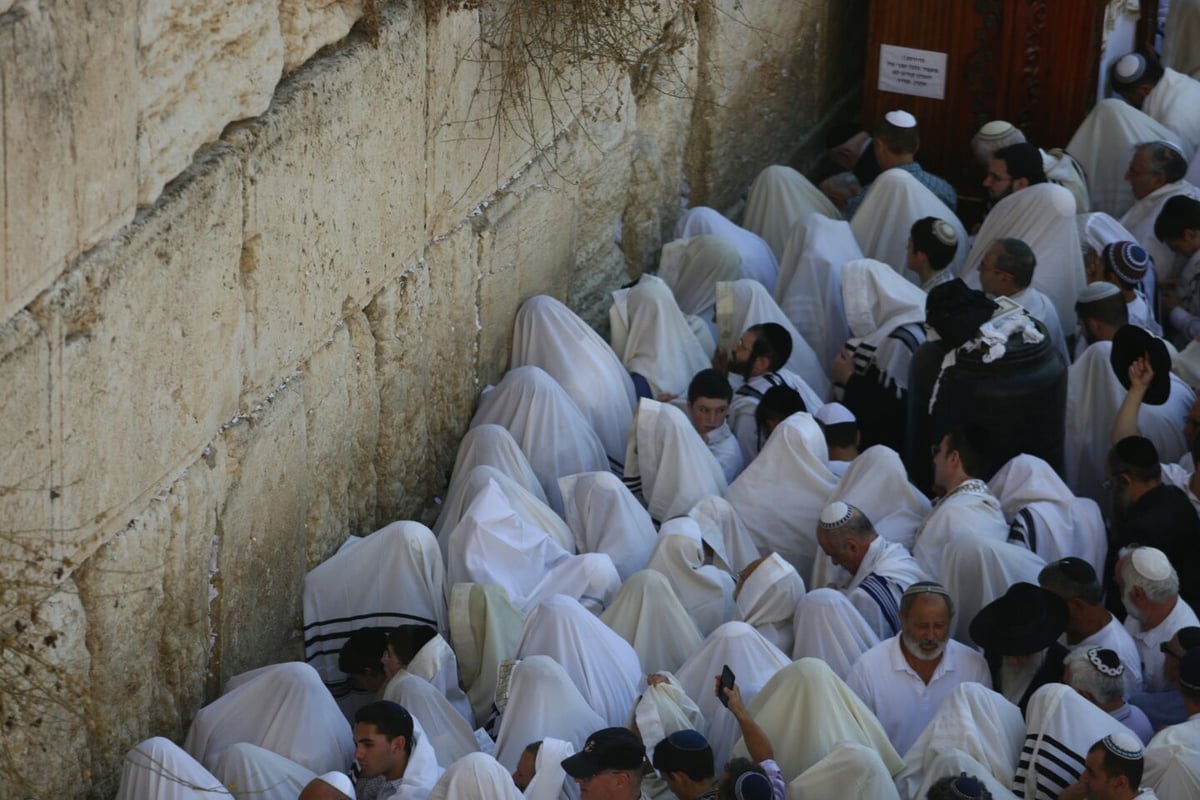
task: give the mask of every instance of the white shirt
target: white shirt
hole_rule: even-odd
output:
[[[1066,645],[1073,649],[1097,647],[1109,649],[1115,651],[1125,668],[1125,696],[1130,697],[1141,690],[1143,677],[1141,658],[1135,641],[1119,620],[1110,614],[1110,621],[1097,632],[1073,645]],[[1065,635],[1061,640],[1066,644]]]
[[[898,635],[880,643],[865,653],[847,676],[847,684],[876,715],[898,752],[905,753],[928,724],[943,701],[959,684],[975,681],[991,688],[990,672],[982,656],[966,646],[950,639],[930,681],[927,685],[909,664],[901,650],[902,644]]]
[[[1200,713],[1182,723],[1166,727],[1153,737],[1146,749],[1143,783],[1154,787],[1163,793],[1163,798],[1196,797],[1200,791],[1200,719]]]
[[[1178,598],[1175,606],[1163,621],[1150,630],[1143,631],[1139,622],[1131,616],[1125,620],[1125,627],[1136,642],[1142,665],[1143,690],[1147,692],[1161,692],[1173,688],[1167,683],[1163,674],[1164,656],[1160,649],[1161,644],[1170,640],[1180,628],[1192,626],[1200,626],[1200,622],[1193,610],[1182,598]]]

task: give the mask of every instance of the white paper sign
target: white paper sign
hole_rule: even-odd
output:
[[[882,44],[880,50],[878,90],[944,100],[947,57],[946,53]]]

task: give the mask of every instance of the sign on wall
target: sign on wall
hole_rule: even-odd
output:
[[[880,52],[878,90],[944,100],[947,53],[880,44]]]

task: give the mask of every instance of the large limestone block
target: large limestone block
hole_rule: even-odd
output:
[[[88,728],[92,724],[88,681],[90,656],[85,643],[87,622],[73,583],[67,580],[58,591],[35,606],[18,609],[17,619],[5,626],[0,642],[0,713],[4,734],[0,736],[0,782],[6,797],[18,798],[77,797],[92,778],[88,763]]]
[[[230,122],[259,115],[267,109],[284,67],[284,46],[280,28],[279,0],[245,0],[235,3],[214,3],[203,0],[142,0],[139,4],[136,45],[140,75],[140,113],[137,132],[137,159],[138,203],[144,206],[153,203],[166,183],[184,171],[201,145],[215,140]]]
[[[246,189],[245,252],[241,269],[248,313],[255,321],[247,352],[247,395],[260,395],[279,377],[296,369],[327,340],[347,308],[363,308],[391,274],[417,259],[424,240],[424,167],[419,146],[424,133],[423,98],[413,87],[422,85],[425,63],[423,13],[412,8],[387,15],[378,49],[360,36],[328,57],[311,62],[288,80],[268,113],[230,133],[227,138],[245,159]]]
[[[354,23],[363,13],[363,0],[279,0],[280,23],[284,46],[284,71],[289,72],[305,62],[322,47],[341,40],[348,34]]]
[[[159,204],[118,238],[92,252],[29,308],[34,320],[47,331],[50,347],[50,437],[38,440],[27,439],[23,446],[50,449],[51,534],[64,547],[67,573],[90,553],[194,459],[223,422],[234,415],[241,382],[240,362],[243,316],[237,273],[241,239],[241,176],[237,159],[227,149],[219,146],[202,158]],[[29,393],[29,401],[41,399],[43,390],[36,379],[28,383],[5,369],[4,382]],[[41,519],[13,521],[23,528],[45,527]]]
[[[303,377],[308,471],[310,476],[307,516],[306,565],[311,569],[331,555],[349,534],[365,535],[375,530],[376,484],[375,458],[379,434],[379,401],[375,372],[375,344],[365,315],[356,309],[334,333],[330,342],[315,353],[303,369]]]
[[[209,606],[210,576],[217,530],[216,520],[217,500],[226,494],[227,459],[222,445],[211,446],[169,489],[156,498],[80,567],[75,576],[88,622],[86,645],[91,656],[92,744],[94,796],[111,797],[116,790],[123,754],[138,742],[154,734],[181,740],[193,713],[203,704],[212,625]]]
[[[263,665],[298,658],[303,654],[300,632],[302,579],[306,570],[305,541],[306,500],[311,482],[320,478],[308,475],[304,391],[300,376],[295,376],[254,407],[249,416],[230,427],[216,447],[225,447],[229,461],[229,490],[217,515],[217,547],[213,610],[216,637],[213,670],[222,687],[232,675]]]
[[[136,198],[135,147],[137,120],[135,46],[137,0],[97,3],[84,0],[25,0],[12,8],[0,1],[0,85],[0,128],[4,139],[0,152],[0,231],[0,321],[8,318],[48,286],[71,260],[109,236],[133,218]]]

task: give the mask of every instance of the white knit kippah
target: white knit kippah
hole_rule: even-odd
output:
[[[1008,135],[1015,127],[1009,122],[1001,120],[995,120],[984,124],[976,134],[976,138],[982,140],[998,138]]]
[[[1149,547],[1138,547],[1132,551],[1130,558],[1134,567],[1140,575],[1150,580],[1162,580],[1168,578],[1172,571],[1172,567],[1168,558],[1160,549]]]
[[[816,413],[814,417],[818,422],[826,426],[831,425],[856,422],[856,417],[850,410],[840,403],[834,402],[830,402],[822,406]]]
[[[1114,284],[1104,281],[1099,281],[1088,284],[1080,292],[1077,298],[1077,302],[1084,304],[1094,302],[1120,293],[1119,288]]]
[[[1111,753],[1127,760],[1138,760],[1144,756],[1144,748],[1136,736],[1127,731],[1118,731],[1104,737],[1101,742]]]
[[[1146,60],[1140,53],[1129,53],[1118,60],[1115,65],[1114,70],[1115,75],[1121,82],[1126,83],[1135,81],[1141,77],[1145,73],[1146,67]]]
[[[912,128],[917,126],[917,119],[909,112],[902,110],[893,110],[885,113],[885,120],[893,126],[901,128]]]
[[[841,501],[835,501],[825,506],[820,515],[819,522],[820,527],[824,529],[831,529],[839,527],[847,522],[852,515],[853,507]]]
[[[936,239],[944,245],[949,246],[957,246],[958,242],[957,234],[952,225],[946,221],[941,219],[936,219],[932,224],[932,232]]]

